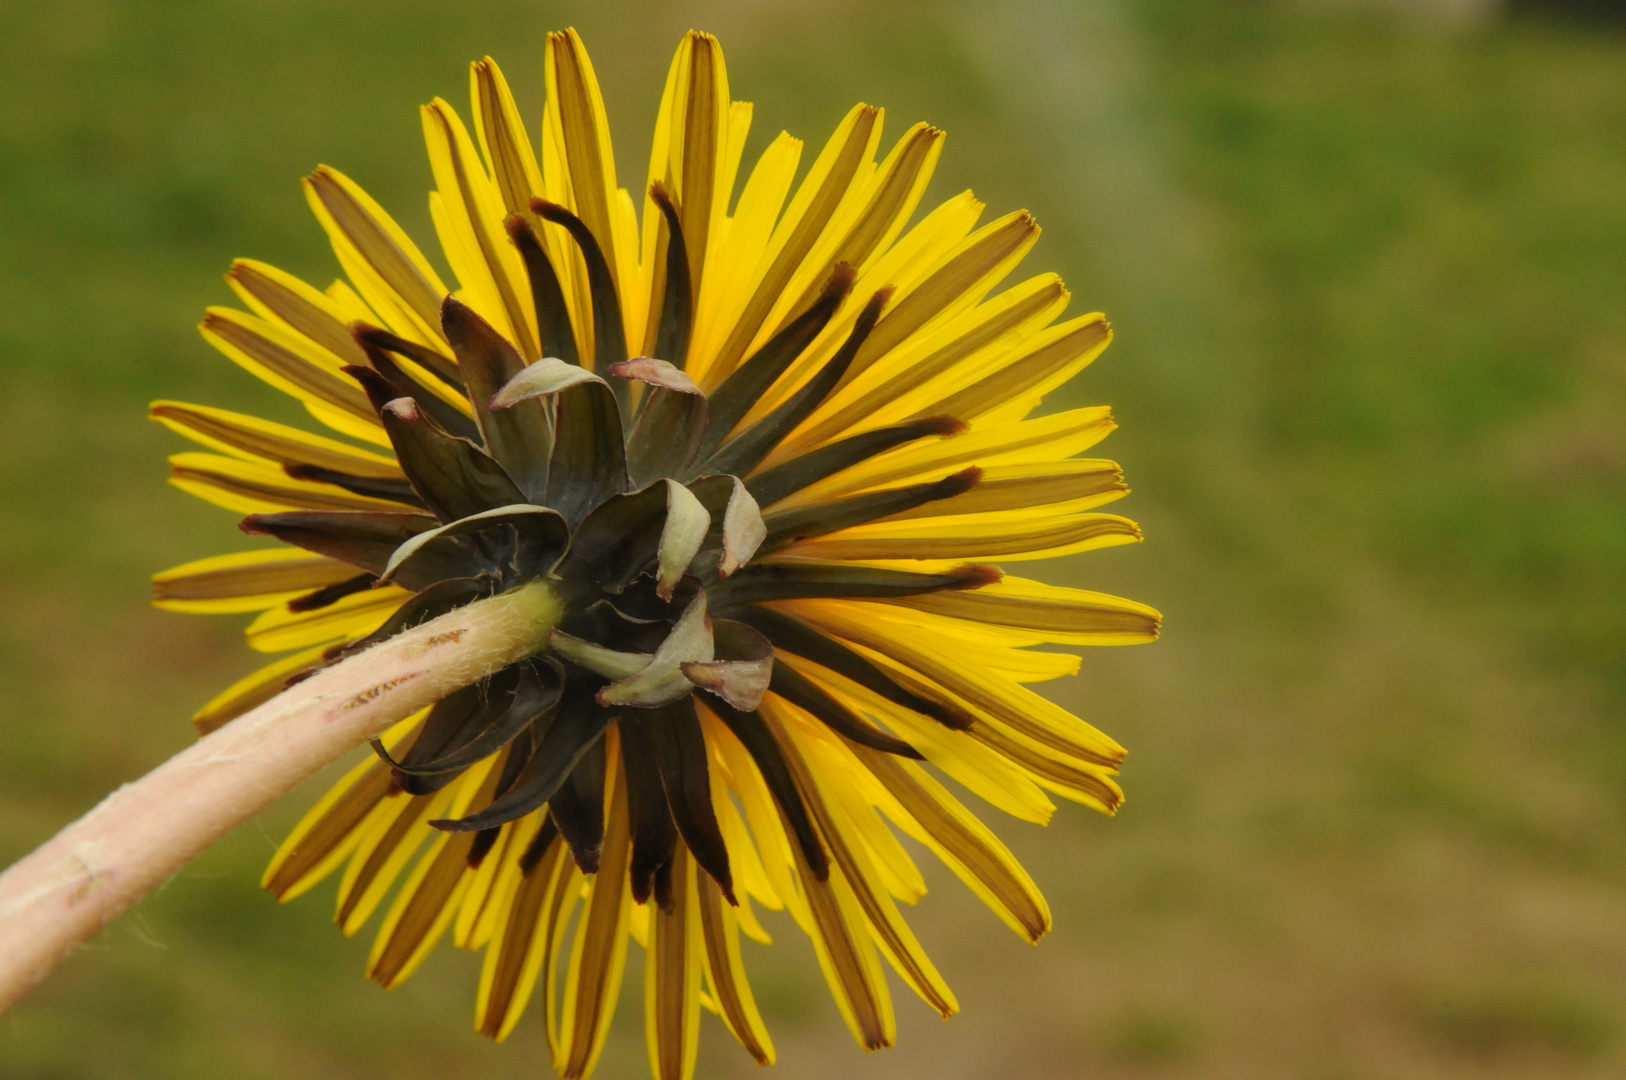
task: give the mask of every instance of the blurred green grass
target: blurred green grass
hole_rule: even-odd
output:
[[[1036,950],[1020,946],[943,873],[912,917],[966,1010],[945,1026],[900,991],[900,1047],[866,1058],[846,1038],[807,950],[783,924],[775,948],[748,953],[788,1080],[838,1068],[856,1076],[1456,1077],[1618,1075],[1626,1061],[1626,609],[1626,37],[1602,27],[1527,17],[1451,26],[1330,5],[1194,0],[759,4],[66,2],[0,5],[0,501],[0,861],[8,861],[187,741],[190,709],[252,663],[230,619],[185,618],[145,608],[149,572],[240,543],[230,518],[162,486],[163,456],[179,447],[141,417],[148,398],[177,397],[292,417],[286,405],[210,351],[191,330],[233,255],[254,255],[321,282],[336,271],[294,181],[323,160],[356,176],[419,237],[429,237],[417,104],[438,93],[464,107],[467,61],[493,52],[534,117],[545,31],[580,27],[604,85],[625,178],[638,175],[670,49],[691,24],[721,35],[736,96],[756,102],[755,147],[782,128],[818,141],[857,98],[887,106],[891,132],[924,118],[951,132],[933,195],[973,187],[995,213],[1027,205],[1047,230],[1029,266],[1062,271],[1081,310],[1108,311],[1119,339],[1065,397],[1113,404],[1123,426],[1105,448],[1126,464],[1149,543],[1056,563],[1049,576],[1141,598],[1166,610],[1169,634],[1153,648],[1095,651],[1058,696],[1129,745],[1128,807],[1112,822],[1066,807],[1049,830],[1000,825],[1052,900],[1058,930]],[[546,1075],[546,1054],[533,1017],[499,1048],[470,1032],[474,961],[446,951],[388,996],[359,978],[366,947],[333,932],[322,893],[280,910],[254,885],[266,854],[304,801],[296,796],[226,841],[73,959],[0,1025],[0,1077]],[[646,1075],[634,977],[600,1076]],[[750,1062],[707,1020],[701,1076],[746,1075]]]

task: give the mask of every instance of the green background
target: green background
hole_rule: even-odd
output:
[[[233,256],[257,256],[324,284],[337,270],[295,182],[320,161],[345,169],[432,248],[417,104],[439,93],[466,110],[468,60],[495,54],[536,130],[544,32],[577,25],[604,85],[625,182],[639,177],[671,49],[690,25],[721,36],[736,97],[757,103],[749,160],[781,126],[817,145],[855,99],[887,106],[889,132],[922,118],[950,131],[932,197],[973,187],[994,215],[1027,206],[1047,231],[1025,268],[1062,271],[1081,311],[1106,310],[1118,340],[1061,398],[1113,405],[1122,426],[1104,449],[1125,464],[1148,543],[1047,564],[1050,579],[1118,592],[1161,607],[1168,631],[1156,646],[1089,651],[1081,677],[1049,688],[1128,746],[1126,809],[1113,821],[1066,804],[1048,829],[997,823],[1051,899],[1058,927],[1037,949],[1019,942],[938,866],[912,921],[965,1007],[947,1024],[898,987],[899,1047],[866,1057],[845,1034],[804,941],[779,917],[774,949],[745,948],[782,1059],[776,1077],[1471,1077],[1618,1076],[1626,1066],[1626,37],[1619,28],[1515,14],[1407,16],[1334,3],[1013,0],[1008,3],[358,3],[351,1],[0,3],[0,865],[189,742],[190,710],[254,664],[234,619],[170,615],[145,606],[150,572],[244,544],[230,517],[164,486],[164,456],[182,444],[142,417],[147,400],[164,395],[294,419],[296,412],[208,348],[192,330],[206,304],[232,302],[220,276]],[[367,945],[330,927],[331,885],[281,910],[256,885],[260,868],[315,786],[234,834],[74,957],[0,1024],[0,1077],[544,1077],[550,1070],[535,1013],[498,1047],[471,1032],[475,959],[445,946],[404,988],[387,995],[361,977]],[[636,960],[599,1076],[646,1076]],[[701,1077],[759,1075],[714,1019],[704,1019]]]

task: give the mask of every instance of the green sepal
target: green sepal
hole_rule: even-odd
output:
[[[292,511],[250,515],[241,520],[240,529],[251,535],[267,535],[300,548],[343,561],[375,575],[382,573],[394,551],[413,537],[438,527],[438,519],[422,514],[343,511]],[[447,577],[471,576],[479,571],[471,556],[466,554],[425,569],[426,581],[404,576],[399,584],[409,588],[420,588]]]
[[[594,508],[573,532],[571,548],[558,572],[566,588],[591,586],[596,593],[618,595],[657,558],[669,501],[666,484],[656,483],[635,492],[613,495]]]
[[[964,730],[971,726],[971,717],[942,703],[921,697],[905,688],[878,666],[846,645],[820,632],[801,620],[778,610],[752,605],[735,608],[735,618],[761,632],[779,650],[811,661],[868,689],[884,699],[932,718],[953,729]],[[726,620],[714,620],[714,628],[722,626]]]
[[[442,428],[458,437],[476,441],[480,438],[477,426],[453,406],[408,377],[390,361],[388,354],[370,347],[366,349],[374,366],[346,365],[343,370],[360,384],[379,418],[390,401],[402,398],[410,399]]]
[[[568,548],[570,540],[569,527],[561,515],[549,508],[522,503],[486,511],[419,534],[404,542],[391,556],[380,576],[382,580],[390,580],[403,573],[411,573],[416,563],[449,559],[451,547],[466,549],[455,540],[509,527],[514,530],[514,544],[492,543],[482,549],[489,559],[492,552],[502,550],[507,564],[499,569],[511,571],[514,580],[526,580],[551,572]]]
[[[742,622],[718,619],[712,621],[715,660],[683,662],[679,668],[692,684],[719,697],[735,708],[749,711],[757,708],[769,687],[774,664],[772,642],[754,628]]]
[[[733,437],[702,463],[701,471],[729,473],[743,477],[748,474],[809,416],[837,386],[863,343],[879,320],[881,311],[893,291],[889,287],[878,291],[862,309],[848,337],[836,354],[786,400],[761,419]]]
[[[320,466],[302,463],[287,463],[282,466],[284,473],[292,479],[329,484],[363,497],[392,501],[408,506],[423,508],[422,502],[406,480],[387,477],[360,476]]]
[[[828,857],[782,750],[774,736],[760,716],[754,711],[748,712],[736,709],[723,702],[709,702],[708,706],[739,739],[751,757],[785,819],[810,869],[819,881],[827,880],[829,873]]]
[[[530,223],[522,215],[514,214],[505,219],[504,225],[520,254],[529,278],[539,333],[542,357],[554,357],[573,364],[579,364],[579,356],[568,307],[556,272]]]
[[[666,229],[666,249],[659,320],[653,343],[653,355],[681,370],[685,367],[693,318],[693,294],[689,258],[678,209],[664,185],[656,181],[650,185],[649,196],[661,211]]]
[[[569,846],[573,857],[584,874],[598,873],[604,830],[604,800],[607,763],[603,739],[594,742],[564,783],[559,786],[548,802],[549,814]]]
[[[627,487],[624,443],[618,407],[610,388],[600,381],[571,386],[557,395],[555,436],[545,503],[561,512],[573,525],[583,520],[590,511]]]
[[[714,647],[705,596],[702,592],[689,604],[645,666],[599,690],[595,698],[601,705],[652,708],[666,705],[692,693],[694,686],[681,669],[685,662],[713,660]]]
[[[802,709],[842,736],[868,748],[916,760],[924,760],[924,756],[909,744],[871,725],[828,693],[789,666],[781,664],[772,669],[771,691]]]
[[[487,450],[531,502],[540,502],[546,491],[548,463],[551,457],[553,440],[552,423],[545,405],[539,401],[524,402],[494,413],[489,400],[527,366],[510,342],[466,305],[448,295],[442,306],[442,326],[467,381],[467,391]]]
[[[647,903],[653,890],[656,876],[662,868],[670,864],[675,851],[678,834],[668,804],[649,729],[665,720],[661,714],[638,715],[629,711],[618,722],[628,796],[629,823],[632,845],[629,873],[632,897],[635,903]]]
[[[426,506],[443,521],[451,522],[491,509],[525,502],[526,498],[499,464],[472,442],[448,434],[414,406],[413,399],[403,398],[387,403],[380,415],[404,473]]]
[[[627,466],[631,483],[636,487],[663,477],[686,479],[698,454],[709,408],[707,399],[686,375],[674,368],[668,372],[653,371],[654,365],[671,366],[652,358],[637,358],[611,366],[611,373],[624,378],[638,379],[648,385],[639,410],[626,439]]]
[[[467,385],[454,360],[429,347],[407,340],[378,327],[360,321],[350,324],[351,337],[365,352],[369,346],[405,357],[460,394],[467,395]]]
[[[766,555],[796,541],[824,535],[908,511],[929,503],[952,498],[969,490],[981,479],[983,469],[973,466],[936,481],[892,488],[768,514],[764,518],[767,536],[759,551]]]
[[[735,904],[728,851],[716,818],[712,800],[706,744],[693,703],[687,696],[661,708],[635,716],[623,714],[623,726],[639,725],[646,735],[666,797],[667,806],[677,830],[702,869],[709,873],[729,902]]]
[[[432,827],[449,832],[469,832],[497,826],[524,816],[547,802],[598,739],[615,715],[614,711],[601,708],[593,702],[591,688],[577,678],[567,678],[556,713],[529,762],[515,780],[511,788],[482,811],[458,820],[441,819],[429,822]]]
[[[808,310],[784,327],[725,379],[709,397],[707,426],[699,451],[701,459],[709,457],[757,402],[823,330],[851,289],[855,275],[851,267],[840,265],[834,269],[819,298]]]
[[[972,589],[996,582],[1003,574],[995,567],[973,563],[942,575],[838,563],[789,562],[752,564],[708,589],[713,610],[719,612],[734,605],[800,598],[890,598],[942,591]]]
[[[916,439],[932,436],[952,436],[964,430],[966,423],[951,417],[929,417],[861,433],[800,455],[752,477],[746,481],[747,488],[762,506],[768,507],[798,491],[877,455]]]
[[[758,504],[742,481],[732,475],[708,475],[692,481],[688,486],[711,515],[711,526],[704,547],[719,549],[717,576],[725,579],[752,558],[767,535]]]
[[[629,358],[614,276],[594,234],[579,217],[561,205],[538,198],[532,200],[532,209],[543,219],[566,229],[581,251],[586,269],[592,305],[594,337],[594,371],[605,372],[610,365]],[[630,416],[630,388],[623,384],[615,384],[614,394],[621,416]]]
[[[393,761],[378,740],[373,740],[374,751],[400,773],[411,779],[445,777],[431,791],[456,778],[456,774],[499,750],[557,706],[563,692],[564,672],[557,662],[535,659],[512,665],[482,683],[476,683],[434,706],[418,740],[400,762]],[[429,737],[436,724],[436,714],[448,703],[474,690],[474,700],[463,722],[448,733],[430,742]],[[410,783],[406,787],[411,794],[428,794],[429,790],[414,790]]]

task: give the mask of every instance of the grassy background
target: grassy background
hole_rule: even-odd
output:
[[[1051,577],[1146,599],[1166,611],[1169,633],[1156,647],[1094,652],[1058,696],[1129,745],[1128,806],[1115,821],[1065,807],[1049,830],[1000,826],[1052,899],[1058,929],[1036,950],[1017,942],[944,872],[911,918],[966,1008],[948,1025],[900,990],[900,1047],[865,1057],[847,1039],[806,947],[781,919],[775,948],[747,953],[782,1059],[775,1076],[1298,1077],[1615,1077],[1626,1062],[1626,183],[1626,36],[1599,24],[1545,20],[1526,3],[1511,18],[1459,24],[1254,0],[1015,0],[1009,3],[518,3],[5,0],[0,7],[0,864],[186,743],[190,709],[253,664],[232,623],[148,610],[146,574],[240,543],[230,518],[163,486],[163,455],[180,447],[141,415],[156,395],[294,416],[195,336],[202,307],[231,299],[219,277],[233,255],[256,255],[323,283],[336,271],[294,181],[320,161],[346,169],[425,240],[427,175],[414,106],[438,92],[464,108],[467,60],[494,52],[534,117],[544,31],[573,23],[587,38],[609,103],[625,178],[638,176],[670,48],[691,24],[723,37],[736,96],[756,102],[755,147],[781,128],[820,141],[853,99],[886,105],[893,133],[920,117],[951,132],[933,194],[974,187],[995,213],[1027,205],[1048,230],[1029,266],[1061,270],[1083,309],[1108,311],[1119,341],[1066,395],[1114,405],[1123,428],[1106,447],[1127,466],[1149,544],[1051,564]],[[495,1048],[470,1031],[475,961],[447,948],[394,995],[360,979],[367,944],[332,931],[325,890],[281,910],[254,885],[266,855],[306,800],[296,796],[228,839],[69,962],[0,1025],[0,1077],[541,1076],[548,1068],[535,1017]],[[646,1076],[637,993],[627,993],[600,1076]],[[756,1075],[718,1023],[704,1020],[701,1076]]]

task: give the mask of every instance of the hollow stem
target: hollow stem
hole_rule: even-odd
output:
[[[119,788],[88,813],[0,875],[0,1012],[4,1012],[86,939],[218,839],[308,777],[415,712],[513,662],[541,651],[561,614],[559,602],[547,585],[535,583],[474,603],[402,633],[322,671],[199,740],[140,779]]]

